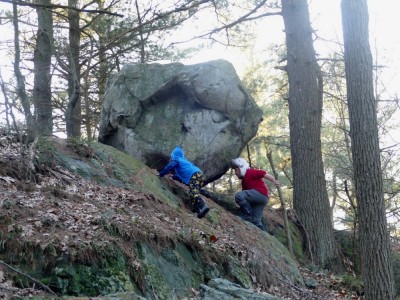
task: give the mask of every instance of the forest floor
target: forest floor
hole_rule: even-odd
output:
[[[0,218],[4,217],[11,202],[17,202],[16,211],[12,212],[18,217],[13,220],[23,233],[26,239],[33,241],[40,247],[45,247],[49,238],[56,238],[64,243],[65,251],[75,251],[76,241],[86,241],[95,236],[96,228],[94,220],[100,218],[101,211],[98,203],[107,203],[108,206],[118,208],[126,201],[133,202],[140,199],[137,209],[140,209],[143,226],[158,227],[173,231],[177,224],[174,220],[174,215],[167,216],[162,219],[153,217],[157,214],[157,208],[154,204],[154,199],[149,199],[147,195],[133,190],[109,186],[99,185],[92,181],[86,181],[81,177],[57,165],[43,169],[36,167],[34,149],[28,150],[21,154],[21,144],[6,136],[0,136]],[[348,280],[326,271],[313,272],[305,268],[300,268],[303,276],[314,279],[317,283],[315,289],[283,286],[271,286],[269,290],[261,291],[286,299],[362,299],[352,288]],[[19,288],[10,280],[12,272],[20,272],[16,267],[10,266],[0,259],[0,299],[9,299],[16,297],[48,296],[55,300],[54,294],[39,282],[34,287]],[[64,230],[48,232],[43,227],[43,218],[50,222],[62,222],[69,230],[68,236]],[[62,209],[56,209],[46,201],[41,200],[54,197],[63,198]],[[225,232],[220,232],[218,238],[221,247],[232,242],[228,236],[224,236]],[[196,290],[192,299],[196,299]],[[103,299],[99,297],[89,299]],[[67,189],[60,188],[67,186]]]

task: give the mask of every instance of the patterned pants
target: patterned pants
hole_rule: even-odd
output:
[[[203,174],[201,172],[197,172],[193,174],[189,182],[189,195],[191,199],[192,205],[195,205],[199,200],[200,195],[200,191],[204,184],[205,179],[204,178]]]

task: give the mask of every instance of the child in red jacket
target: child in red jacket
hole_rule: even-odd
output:
[[[264,180],[264,178],[271,181],[277,186],[279,185],[279,181],[265,171],[248,167],[250,166],[244,158],[236,158],[231,161],[231,166],[234,170],[236,175],[242,182],[242,191],[235,194],[235,200],[242,212],[242,219],[252,223],[261,229],[265,230],[264,226],[261,221],[264,207],[267,205],[269,198],[269,193],[268,188]]]

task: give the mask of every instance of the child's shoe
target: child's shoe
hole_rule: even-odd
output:
[[[197,215],[198,218],[203,218],[209,211],[210,210],[208,206],[204,204],[204,205],[199,211]]]
[[[200,197],[199,196],[197,203],[198,207],[197,216],[198,218],[202,218],[207,214],[210,209],[209,208],[206,204],[204,200]]]

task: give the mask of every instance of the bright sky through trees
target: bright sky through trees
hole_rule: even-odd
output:
[[[397,28],[400,28],[398,13],[400,9],[400,2],[392,0],[369,0],[368,4],[370,12],[370,43],[374,58],[381,65],[386,66],[381,79],[391,96],[399,94],[400,84],[400,37],[397,33]],[[325,42],[315,42],[315,48],[320,57],[324,57],[337,46],[332,41],[342,41],[340,6],[340,0],[310,0],[309,5],[312,27]],[[265,56],[265,50],[271,43],[284,43],[283,20],[279,15],[265,18],[259,22],[258,36],[254,43],[256,47],[255,55]],[[207,48],[200,52],[190,63],[222,58],[231,61],[240,75],[246,64],[246,56],[237,49],[229,49],[221,45],[215,45],[211,48]],[[8,47],[3,42],[0,51],[0,72],[6,82],[12,75],[12,60],[6,55],[13,46],[13,31],[11,26],[2,25],[2,33],[0,37],[0,42],[8,41]],[[202,22],[198,25],[199,30],[210,24],[210,19],[206,16],[201,18]],[[0,9],[12,10],[11,4],[0,2]],[[191,30],[186,32],[188,38],[194,32]],[[4,102],[3,95],[0,95],[0,101]],[[182,34],[180,38],[186,35]]]
[[[397,16],[400,9],[400,2],[391,0],[368,0],[370,15],[370,44],[374,57],[378,56],[378,63],[386,66],[384,82],[391,94],[396,94],[400,88],[400,76],[399,72],[400,64],[400,35],[397,34],[397,28],[400,28],[400,18]],[[335,47],[334,42],[339,41],[342,43],[340,0],[331,0],[327,1],[315,0],[309,1],[310,15],[313,29],[315,30],[319,37],[325,40],[325,42],[320,41],[315,44],[316,50],[321,57],[325,55]],[[280,16],[272,16],[264,19],[259,25],[258,30],[259,34],[255,43],[258,49],[265,49],[271,43],[284,43],[283,21]],[[214,59],[224,58],[229,60],[234,64],[239,74],[244,64],[243,55],[238,49],[228,49],[221,45],[216,45],[212,48],[206,49],[190,61],[193,62],[199,62]],[[204,23],[209,23],[206,19]]]

